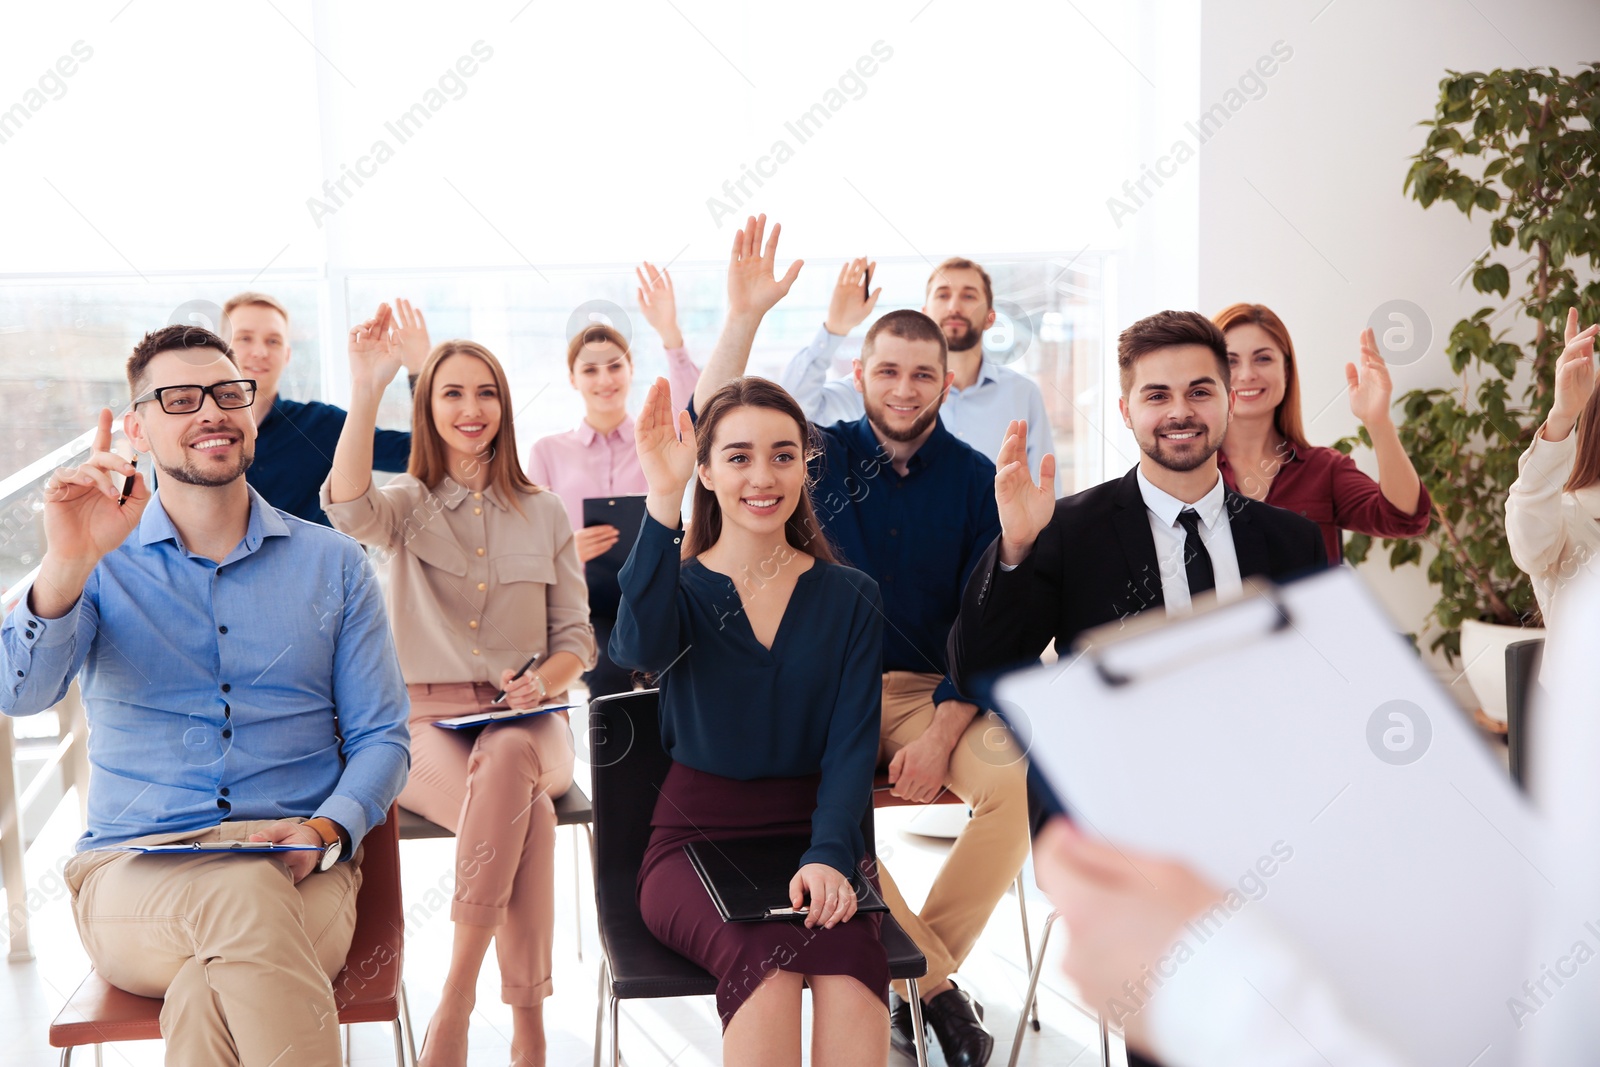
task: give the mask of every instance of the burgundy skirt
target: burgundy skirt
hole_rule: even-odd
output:
[[[724,922],[681,847],[688,841],[809,834],[820,776],[736,780],[703,772],[675,762],[669,770],[652,818],[653,832],[639,874],[638,899],[645,924],[659,941],[718,977],[717,1006],[724,1030],[750,993],[775,969],[807,975],[850,975],[887,1004],[890,978],[886,953],[879,938],[880,915],[859,915],[830,929],[806,928],[802,922]]]

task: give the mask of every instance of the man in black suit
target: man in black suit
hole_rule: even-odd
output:
[[[1221,331],[1199,313],[1165,311],[1138,321],[1120,334],[1118,354],[1122,394],[1119,406],[1144,455],[1125,476],[1058,501],[1054,498],[1054,458],[1045,459],[1038,486],[1027,473],[1024,424],[1012,422],[997,465],[996,495],[1003,531],[973,571],[948,646],[948,665],[957,684],[1036,659],[1052,638],[1063,655],[1081,631],[1161,606],[1171,615],[1187,614],[1196,595],[1213,590],[1223,600],[1239,595],[1243,580],[1257,575],[1280,580],[1326,566],[1326,553],[1315,524],[1294,513],[1252,500],[1225,488],[1215,459],[1225,437],[1232,405],[1226,349]]]
[[[1082,631],[1162,606],[1170,616],[1189,613],[1194,597],[1213,592],[1223,600],[1240,595],[1244,580],[1258,575],[1280,580],[1326,566],[1326,550],[1318,525],[1297,514],[1254,501],[1225,488],[1216,462],[1233,406],[1223,333],[1208,319],[1194,312],[1165,311],[1136,322],[1119,336],[1120,409],[1143,454],[1138,465],[1123,477],[1058,501],[1054,497],[1054,457],[1043,459],[1040,485],[1032,483],[1026,457],[1026,426],[1013,421],[999,455],[995,492],[1003,531],[974,569],[947,646],[950,676],[964,692],[982,691],[981,677],[1037,658],[1052,638],[1064,656]],[[1051,815],[1062,809],[1031,769],[1029,780]],[[1152,1063],[1130,1048],[1130,1067]]]

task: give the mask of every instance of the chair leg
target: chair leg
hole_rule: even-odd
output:
[[[60,1061],[60,1067],[70,1067],[73,1049],[69,1046],[62,1049]]]
[[[608,962],[602,958],[600,969],[596,1003],[595,1031],[593,1046],[593,1067],[601,1067],[601,1059],[603,1047],[603,1027],[609,980],[609,969]]]
[[[103,1063],[103,1046],[99,1044],[94,1045],[95,1063],[97,1067],[102,1067]]]
[[[1046,920],[1041,935],[1040,945],[1032,964],[1024,1003],[1025,1007],[1034,1001],[1037,995],[1037,988],[1046,957],[1046,950],[1052,926],[1058,917],[1057,913],[1052,911]],[[1028,1024],[1028,1014],[1025,1009],[1020,1015],[1014,1037],[1013,1045],[1007,1067],[1015,1067],[1020,1053],[1021,1043]]]
[[[396,1067],[408,1067],[407,1061],[405,1057],[405,1045],[403,1035],[404,1028],[398,1016],[393,1022],[393,1036],[395,1048],[395,1059]]]
[[[1033,959],[1031,947],[1031,935],[1024,892],[1024,884],[1020,870],[1014,884],[1019,906],[1026,966],[1030,974],[1033,967]],[[1038,1033],[1041,1028],[1038,1010],[1038,997],[1034,996],[1031,1002],[1023,1007],[1025,1012],[1030,1015],[1033,1030]]]
[[[576,827],[572,835],[573,848],[574,894],[576,953],[580,963],[583,959],[582,911],[581,906],[581,873],[579,865],[579,842]]]
[[[1104,1017],[1100,1015],[1098,1019],[1099,1027],[1099,1037],[1102,1067],[1110,1067],[1110,1041],[1107,1023]]]
[[[404,1026],[408,1050],[408,1061],[409,1067],[417,1067],[417,1056],[414,1037],[414,1030],[409,1011],[408,997],[404,981],[402,978],[399,987],[400,1011]]]
[[[908,991],[908,1003],[911,1009],[916,1060],[918,1067],[927,1067],[928,1056],[918,980],[907,979]]]
[[[621,1067],[620,1047],[619,1000],[613,993],[608,997],[611,1035],[612,1039],[612,1067]]]
[[[346,1023],[343,1027],[343,1062],[346,1067],[350,1067],[352,1054],[351,1045],[351,1025]]]

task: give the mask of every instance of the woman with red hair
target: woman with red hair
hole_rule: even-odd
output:
[[[1374,481],[1348,456],[1332,448],[1310,445],[1303,430],[1297,364],[1291,339],[1281,319],[1264,305],[1239,303],[1227,307],[1212,320],[1225,333],[1234,405],[1219,463],[1226,485],[1248,497],[1296,512],[1318,523],[1323,532],[1330,566],[1343,560],[1341,530],[1382,537],[1416,537],[1427,531],[1432,503],[1403,447],[1390,413],[1392,384],[1370,328],[1361,333],[1361,364],[1345,364],[1350,409],[1368,431],[1377,457],[1379,478]]]

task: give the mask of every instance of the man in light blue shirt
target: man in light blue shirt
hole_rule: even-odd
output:
[[[128,460],[110,451],[112,413],[102,411],[92,454],[82,466],[55,471],[45,489],[46,552],[37,580],[0,629],[0,711],[25,716],[54,706],[79,670],[90,729],[89,824],[66,871],[81,936],[97,971],[110,983],[139,995],[165,998],[161,1019],[168,1064],[270,1063],[338,1065],[340,1051],[330,979],[342,968],[354,928],[359,865],[350,861],[366,833],[385,818],[409,768],[408,703],[378,586],[359,545],[343,535],[272,509],[244,480],[255,446],[254,381],[243,378],[225,341],[206,330],[174,325],[145,336],[127,363],[133,401],[122,428],[161,472],[161,491],[154,496]],[[243,841],[311,846],[307,850],[264,855],[147,856],[106,849],[118,844]]]
[[[1029,429],[1027,450],[1030,472],[1037,477],[1043,456],[1054,451],[1050,423],[1039,386],[1029,378],[984,356],[981,336],[995,321],[992,280],[982,266],[964,258],[950,258],[938,265],[928,279],[923,312],[939,323],[945,333],[954,380],[940,410],[940,419],[952,434],[995,461],[1011,420],[1026,419]],[[781,376],[781,384],[798,400],[810,420],[817,425],[859,420],[865,412],[862,396],[850,378],[827,380],[832,359],[844,337],[872,313],[882,289],[866,294],[866,279],[874,265],[860,258],[842,267],[824,323],[809,345],[796,355]]]

